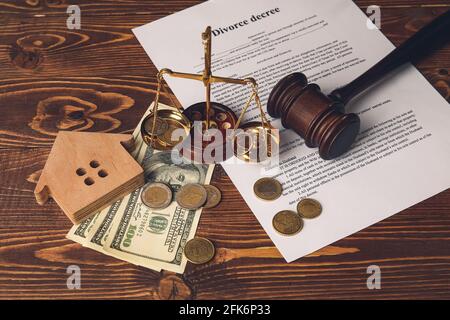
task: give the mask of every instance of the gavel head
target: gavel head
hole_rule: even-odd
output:
[[[297,133],[305,140],[305,144],[309,147],[318,147],[320,156],[324,159],[328,160],[336,158],[348,151],[358,135],[360,127],[360,118],[354,113],[344,114],[344,105],[340,102],[334,100],[322,93],[319,86],[315,84],[309,84],[305,75],[301,73],[293,73],[281,79],[273,89],[269,97],[267,108],[269,114],[275,118],[281,118],[282,124],[285,128],[294,130]]]

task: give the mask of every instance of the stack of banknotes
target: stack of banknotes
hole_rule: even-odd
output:
[[[183,274],[187,261],[183,251],[186,242],[195,236],[202,209],[194,210],[182,209],[174,200],[167,208],[160,210],[154,210],[147,207],[141,201],[142,188],[140,188],[92,216],[78,225],[74,225],[68,233],[67,238],[87,247],[116,258],[157,271],[166,270]],[[133,155],[144,169],[146,182],[163,182],[171,186],[172,190],[176,191],[185,184],[192,183],[209,184],[214,167],[213,165],[176,163],[172,159],[170,152],[161,152],[153,149],[144,142],[140,134],[140,127],[141,121],[133,133],[136,145]],[[153,107],[150,107],[142,119],[149,114]],[[161,104],[159,108],[170,108]]]

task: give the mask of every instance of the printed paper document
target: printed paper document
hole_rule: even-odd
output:
[[[266,174],[260,165],[242,164],[224,164],[224,168],[267,233],[288,262],[308,254],[373,224],[448,188],[450,184],[450,106],[413,66],[407,65],[369,92],[348,104],[347,111],[360,114],[362,126],[358,140],[347,155],[332,161],[321,160],[316,150],[307,148],[301,138],[293,132],[282,128],[279,120],[272,120],[273,125],[281,130],[280,169],[274,176],[284,185],[283,197],[273,202],[260,201],[253,193],[253,182]],[[269,93],[278,80],[292,72],[304,72],[310,81],[319,84],[325,94],[346,84],[367,70],[395,47],[368,19],[366,15],[350,0],[329,0],[325,1],[305,0],[212,0],[135,29],[134,33],[157,68],[169,68],[180,72],[199,73],[203,70],[203,48],[200,35],[208,25],[213,28],[213,74],[221,76],[239,78],[254,77],[259,84],[261,99],[265,106]],[[323,206],[323,214],[315,220],[305,220],[304,230],[290,238],[279,234],[272,228],[272,218],[279,211],[287,209],[295,210],[297,202],[304,197],[316,198]],[[167,77],[169,85],[185,108],[204,99],[203,83]],[[213,100],[225,104],[239,114],[249,94],[248,88],[232,85],[218,85],[213,87]],[[257,120],[259,115],[255,106],[245,120]]]

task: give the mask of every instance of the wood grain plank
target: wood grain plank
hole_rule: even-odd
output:
[[[38,14],[55,15],[65,13],[68,6],[74,4],[79,6],[84,14],[91,15],[98,15],[145,14],[152,12],[160,14],[164,16],[193,6],[202,2],[201,0],[167,0],[163,1],[147,0],[98,0],[94,2],[87,0],[20,0],[14,1],[2,0],[0,3],[0,12],[7,14],[17,14],[21,16],[34,15]],[[445,6],[449,5],[449,0],[377,0],[376,4],[383,8],[410,7],[428,7]],[[370,0],[355,0],[354,2],[359,6],[363,8],[375,4]]]
[[[449,190],[303,259],[290,264],[285,263],[235,189],[227,176],[223,175],[220,168],[216,170],[213,181],[223,191],[224,201],[217,208],[206,210],[202,216],[198,234],[213,239],[218,249],[218,253],[213,263],[205,266],[189,265],[184,276],[161,274],[130,265],[83,248],[63,238],[71,224],[55,205],[39,208],[33,201],[33,183],[9,178],[16,176],[32,177],[35,171],[45,160],[45,155],[37,162],[36,157],[42,148],[15,150],[18,155],[26,151],[27,155],[12,157],[10,162],[2,165],[6,170],[0,176],[1,181],[18,181],[0,189],[0,203],[7,203],[0,210],[0,221],[14,221],[13,225],[2,225],[0,235],[0,271],[0,297],[56,297],[62,291],[61,297],[74,297],[83,298],[94,297],[117,298],[123,295],[129,298],[159,298],[159,292],[168,290],[165,279],[169,276],[175,277],[178,286],[187,286],[190,298],[265,298],[269,297],[282,298],[359,298],[363,297],[394,298],[414,289],[414,294],[407,297],[433,297],[437,292],[429,289],[437,285],[440,294],[448,293],[449,284],[435,279],[447,279],[450,268],[450,254],[447,243],[450,237]],[[87,288],[80,291],[68,292],[64,287],[66,277],[65,268],[71,264],[80,265]],[[366,275],[365,270],[371,264],[379,264],[383,271],[383,290],[379,293],[373,293],[365,288]],[[153,290],[150,294],[148,288],[135,283],[133,279],[140,277],[149,277],[155,282],[150,286]],[[19,291],[14,283],[7,280],[12,277],[24,283]],[[110,291],[109,273],[118,280]],[[5,155],[9,150],[0,151],[0,159],[6,159]],[[118,276],[124,268],[129,275]],[[99,272],[98,267],[109,270]],[[286,288],[288,282],[292,289]],[[46,272],[49,267],[54,271]]]
[[[54,17],[38,17],[23,21],[17,18],[12,18],[2,25],[0,47],[0,62],[3,78],[10,79],[21,77],[29,78],[56,77],[63,75],[67,77],[102,77],[141,76],[154,81],[155,71],[149,59],[131,32],[132,28],[162,17],[150,14],[146,16],[137,16],[87,17],[83,19],[81,30],[67,30],[65,22],[66,16]],[[400,44],[434,17],[445,11],[445,8],[428,7],[405,9],[401,8],[384,10],[382,17],[382,30],[396,45]],[[434,54],[431,59],[424,60],[419,66],[448,68],[450,64],[450,45]]]
[[[49,78],[42,79],[14,79],[7,81],[0,81],[0,112],[8,113],[8,117],[0,117],[0,148],[50,148],[58,130],[78,130],[108,132],[127,133],[131,132],[152,101],[156,88],[156,82],[148,82],[147,78],[133,77],[111,78],[96,77],[80,78]],[[450,100],[449,77],[447,68],[437,67],[420,67],[424,75],[446,99]],[[163,96],[163,102],[170,103],[169,97]],[[21,112],[10,112],[11,108]]]

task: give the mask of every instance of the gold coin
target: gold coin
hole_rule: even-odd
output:
[[[173,197],[172,191],[169,186],[163,183],[157,182],[153,182],[155,183],[150,183],[144,186],[141,195],[141,200],[147,207],[155,209],[163,209],[169,206],[172,201],[172,195]]]
[[[207,192],[205,188],[200,184],[187,184],[180,188],[175,197],[178,204],[183,208],[191,210],[195,210],[203,206],[207,199]]]
[[[282,194],[282,186],[280,182],[275,179],[271,178],[262,178],[255,182],[253,189],[255,194],[259,198],[265,200],[275,200],[279,198]]]
[[[297,211],[300,216],[307,219],[312,219],[317,217],[321,214],[322,210],[322,208],[321,204],[317,201],[313,199],[305,198],[307,199],[302,199],[297,205]]]
[[[199,237],[195,237],[187,242],[184,248],[184,253],[187,259],[191,262],[195,264],[203,264],[208,262],[214,258],[215,252],[215,248],[212,242],[207,239]]]
[[[204,185],[205,190],[206,188],[207,194],[207,198],[206,202],[203,207],[206,208],[211,208],[215,207],[220,203],[221,199],[221,191],[216,187],[212,185]]]
[[[302,230],[303,226],[303,221],[299,215],[295,212],[287,210],[283,210],[285,211],[278,212],[274,217],[272,222],[274,229],[278,232],[283,235],[291,236],[296,234]]]

